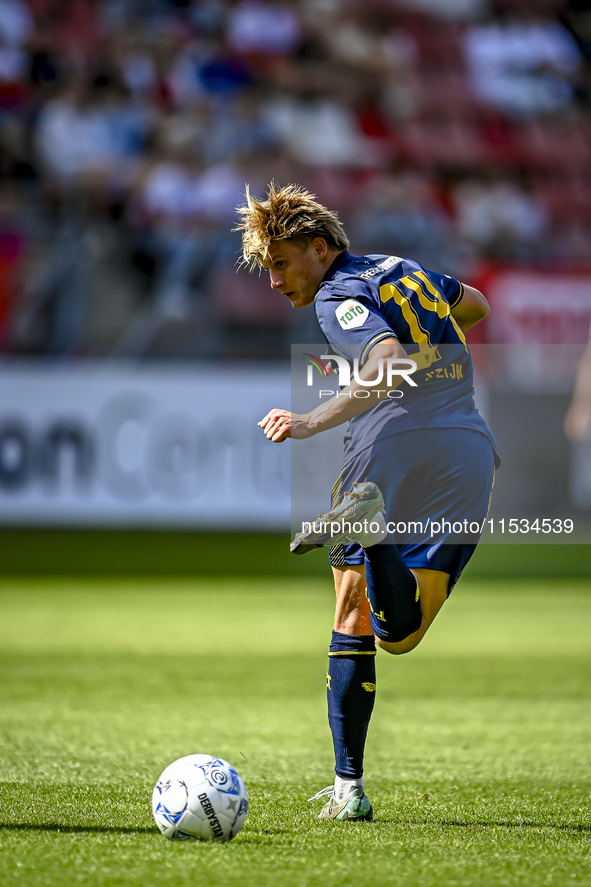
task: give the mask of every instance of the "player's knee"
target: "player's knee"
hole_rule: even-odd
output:
[[[384,640],[376,637],[376,645],[388,653],[395,655],[402,655],[410,652],[415,649],[422,640],[423,634],[419,632],[415,632],[402,640],[393,642]]]

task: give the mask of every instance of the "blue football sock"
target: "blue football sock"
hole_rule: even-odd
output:
[[[374,705],[376,681],[375,661],[376,649],[373,635],[351,636],[333,630],[329,654],[329,667],[327,681],[328,715],[333,739],[336,763],[335,770],[338,775],[345,778],[360,778],[363,773],[363,759],[367,732]]]
[[[373,545],[365,550],[365,561],[367,588],[367,595],[371,612],[371,627],[376,637],[387,642],[397,642],[406,638],[420,627],[422,618],[417,582],[414,576],[405,564],[396,545],[391,543]]]

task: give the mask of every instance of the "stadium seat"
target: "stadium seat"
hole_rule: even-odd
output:
[[[419,52],[419,63],[422,68],[438,70],[461,66],[462,54],[462,25],[457,21],[431,17],[418,14],[406,14],[403,22],[416,42]]]
[[[213,273],[210,291],[212,298],[210,307],[218,327],[218,353],[225,358],[242,360],[263,359],[282,359],[288,353],[293,326],[298,320],[301,312],[295,312],[287,300],[279,293],[271,290],[267,273],[249,272],[245,269],[238,270],[231,264],[224,264]]]
[[[591,174],[591,127],[587,121],[562,121],[558,122],[535,119],[515,127],[514,131],[515,145],[523,163],[530,165],[535,169],[555,172]]]
[[[552,176],[536,176],[532,182],[532,191],[547,209],[553,222],[557,224],[591,225],[591,178],[567,175],[556,175]]]
[[[428,70],[421,71],[418,80],[419,106],[422,113],[436,118],[459,119],[475,118],[478,113],[479,107],[470,90],[464,72],[456,68],[449,68],[438,71]]]
[[[246,328],[259,327],[284,327],[288,325],[293,311],[287,299],[283,298],[280,293],[273,293],[270,287],[267,272],[260,275],[256,272],[250,273],[245,269],[237,269],[232,266],[222,266],[214,275],[212,290],[215,294],[214,310],[223,321]]]
[[[427,167],[437,166],[478,167],[494,159],[491,150],[485,142],[476,124],[460,120],[438,120],[422,118],[416,118],[405,122],[401,130],[404,153],[410,162]]]

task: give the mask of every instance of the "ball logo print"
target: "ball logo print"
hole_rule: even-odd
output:
[[[154,789],[152,797],[152,808],[155,821],[162,834],[170,840],[195,840],[225,842],[231,840],[242,828],[248,812],[248,793],[243,781],[235,769],[227,761],[202,754],[192,754],[179,759],[165,768]]]
[[[219,764],[223,764],[219,760],[215,759],[208,764],[201,767],[208,782],[213,786],[226,786],[231,783],[231,790],[238,790],[236,782],[231,779],[232,775],[237,777],[237,773],[232,768],[226,769]]]

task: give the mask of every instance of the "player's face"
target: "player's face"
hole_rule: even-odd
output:
[[[269,260],[264,263],[264,267],[269,271],[271,287],[280,290],[289,300],[294,308],[306,307],[312,304],[317,291],[326,271],[324,260],[326,253],[326,243],[322,240],[315,237],[304,252],[295,244],[285,240],[272,243],[269,250]]]

